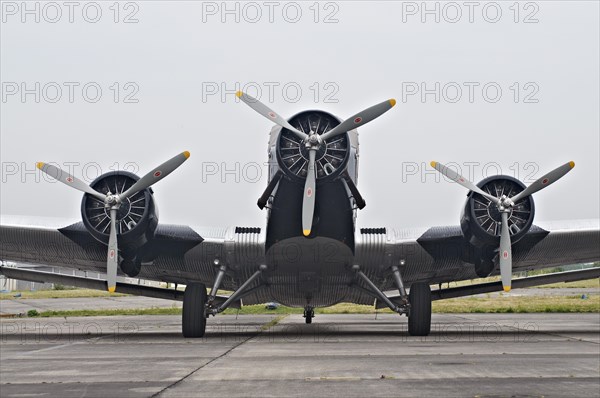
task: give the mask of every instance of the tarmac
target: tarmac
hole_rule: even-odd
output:
[[[5,318],[0,320],[0,397],[250,397],[310,396],[381,397],[403,396],[484,397],[525,396],[546,397],[597,397],[600,393],[600,314],[433,314],[432,335],[425,337],[407,336],[407,318],[392,314],[364,315],[317,315],[311,325],[306,325],[300,315],[277,316],[271,315],[222,315],[209,319],[206,336],[200,339],[185,339],[180,335],[180,316],[124,316],[68,318]]]

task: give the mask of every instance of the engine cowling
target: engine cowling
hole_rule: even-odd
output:
[[[482,277],[488,276],[494,266],[493,259],[499,246],[501,214],[495,204],[477,193],[469,192],[465,205],[462,212],[460,221],[462,232],[466,240],[476,248],[475,264],[477,274]],[[532,227],[535,211],[534,201],[531,195],[516,203],[510,211],[508,221],[512,244],[519,241],[528,231]],[[524,190],[526,186],[520,181],[510,176],[500,175],[489,177],[478,183],[478,187],[496,197],[506,196],[511,197]]]
[[[119,248],[122,257],[126,263],[136,260],[138,256],[138,250],[153,238],[158,224],[158,212],[154,201],[152,188],[148,188],[137,193],[123,201],[117,213],[117,231],[119,242]],[[108,244],[110,228],[110,218],[109,211],[103,202],[87,194],[82,198],[81,209],[82,219],[86,228],[95,239],[104,244]],[[89,185],[99,192],[106,194],[118,194],[123,192],[134,184],[140,178],[134,174],[124,171],[116,171],[102,174]]]

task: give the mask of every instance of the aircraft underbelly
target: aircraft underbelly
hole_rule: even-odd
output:
[[[341,301],[347,296],[349,290],[348,286],[352,279],[353,274],[350,269],[353,261],[353,253],[347,245],[334,239],[321,237],[310,239],[302,237],[296,237],[283,240],[271,246],[266,255],[269,272],[267,277],[269,285],[268,289],[273,299],[285,305],[302,307],[309,305],[314,307],[331,305]]]

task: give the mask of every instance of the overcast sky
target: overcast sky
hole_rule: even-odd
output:
[[[469,8],[462,3],[427,2],[430,13],[424,12],[421,2],[323,2],[227,3],[228,14],[220,2],[136,1],[114,6],[112,1],[93,3],[26,3],[31,13],[24,12],[22,2],[2,2],[1,55],[2,104],[1,109],[1,214],[79,218],[81,194],[61,184],[49,182],[33,171],[36,161],[55,162],[88,181],[116,164],[138,167],[141,175],[184,149],[193,155],[180,169],[154,187],[162,222],[214,226],[232,225],[263,226],[266,215],[255,204],[267,183],[266,150],[271,123],[235,99],[234,92],[241,87],[287,117],[306,109],[322,109],[344,118],[387,98],[397,98],[396,108],[360,129],[359,188],[368,204],[359,214],[359,226],[409,227],[457,224],[467,190],[439,178],[428,165],[431,160],[458,165],[465,176],[476,181],[500,171],[529,182],[571,159],[578,166],[558,183],[534,195],[538,220],[599,218],[599,2],[589,1],[477,2]]]

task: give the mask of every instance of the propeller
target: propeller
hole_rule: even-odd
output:
[[[320,135],[313,131],[311,131],[307,134],[297,129],[291,125],[282,117],[258,100],[239,90],[235,95],[253,109],[260,114],[280,126],[289,130],[301,139],[302,144],[308,151],[309,158],[308,162],[307,175],[304,188],[302,210],[302,227],[304,236],[309,236],[311,232],[316,198],[316,154],[323,145],[327,145],[326,140],[333,138],[348,131],[361,126],[377,118],[390,109],[396,104],[396,99],[390,99],[370,107],[358,113],[344,121],[332,129]]]
[[[564,164],[543,176],[531,184],[521,192],[510,198],[505,195],[498,198],[484,191],[466,179],[456,172],[437,162],[432,161],[431,166],[439,172],[451,180],[458,183],[464,187],[489,199],[496,205],[501,215],[501,224],[499,254],[499,261],[501,277],[503,288],[506,292],[511,291],[512,267],[512,246],[508,221],[512,209],[516,203],[536,192],[550,185],[568,173],[576,164],[572,161]]]
[[[306,139],[307,134],[304,133],[295,128],[290,124],[282,117],[269,108],[258,100],[245,93],[239,91],[235,94],[239,98],[250,107],[263,116],[268,119],[272,121],[278,125],[287,129],[291,131],[296,135],[302,140]]]
[[[110,228],[107,257],[107,290],[112,293],[116,290],[116,282],[118,263],[118,242],[116,225],[118,209],[123,201],[139,192],[148,188],[171,173],[188,159],[190,155],[189,151],[185,151],[168,160],[141,178],[127,190],[119,195],[110,193],[106,195],[95,190],[91,187],[70,174],[55,166],[41,162],[35,164],[41,171],[61,182],[78,190],[93,196],[104,202],[105,208],[110,209]]]

